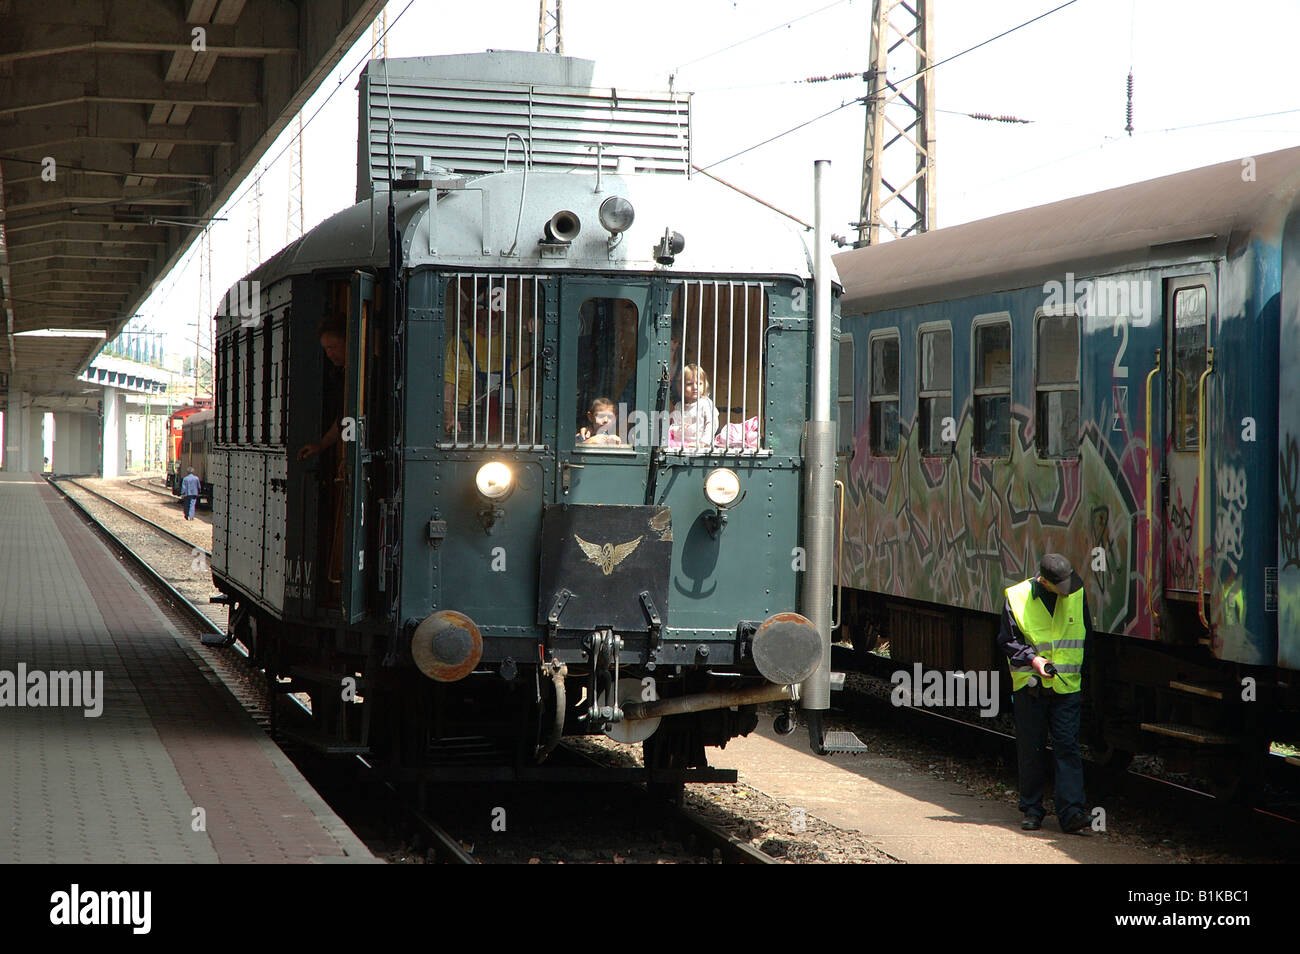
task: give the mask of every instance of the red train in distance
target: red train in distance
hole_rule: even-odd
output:
[[[169,416],[166,444],[167,461],[166,468],[166,484],[173,493],[179,494],[180,479],[185,475],[180,473],[183,427],[183,421],[192,415],[212,407],[212,398],[201,398],[194,404],[179,408]]]

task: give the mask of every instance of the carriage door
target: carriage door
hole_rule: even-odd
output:
[[[1200,275],[1166,281],[1164,309],[1166,324],[1164,375],[1166,383],[1166,432],[1165,451],[1167,486],[1165,497],[1165,589],[1167,598],[1196,599],[1200,561],[1198,557],[1198,509],[1203,488],[1199,486],[1200,453],[1208,426],[1201,416],[1201,388],[1207,385],[1210,349],[1209,335],[1217,296],[1212,275]],[[1212,540],[1212,527],[1207,525],[1203,532],[1207,548]]]
[[[647,374],[638,373],[638,365],[649,352],[656,325],[649,311],[647,288],[615,283],[601,284],[560,279],[561,359],[557,472],[554,499],[559,503],[644,504],[649,456],[650,430],[647,411],[654,409]]]
[[[369,333],[375,292],[373,275],[357,272],[352,275],[349,299],[347,361],[345,384],[344,416],[340,426],[341,456],[345,470],[339,485],[343,488],[343,500],[335,513],[344,525],[341,573],[343,613],[345,620],[355,623],[364,618],[367,571],[366,534],[367,515],[365,509],[369,461],[365,398]],[[336,547],[339,536],[337,523],[333,537]]]

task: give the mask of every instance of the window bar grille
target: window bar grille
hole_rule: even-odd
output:
[[[753,453],[756,454],[762,443],[762,417],[764,386],[763,374],[765,366],[766,322],[766,313],[763,309],[764,300],[763,287],[762,283],[756,283],[754,287],[757,291],[760,311],[760,325],[758,357],[757,372],[757,389],[756,400],[758,407],[757,419],[758,427]],[[745,293],[747,308],[749,300],[749,282],[745,286]]]
[[[729,311],[728,328],[728,381],[727,434],[731,432],[730,426],[732,419],[734,402],[733,393],[734,371],[734,323],[735,319],[734,308],[735,282],[728,282],[728,307]],[[745,419],[743,405],[742,408],[741,423],[743,428]]]
[[[746,365],[742,373],[742,420],[748,420],[748,375],[749,343],[748,339],[749,323],[749,282],[744,282],[743,287],[744,294],[743,301],[743,317],[744,335],[743,352],[746,357]],[[760,351],[763,336],[760,332]],[[760,376],[761,374],[761,353],[760,355]],[[761,389],[760,391],[760,410],[761,408]]]
[[[451,431],[453,443],[460,443],[460,386],[461,378],[460,371],[462,359],[461,315],[463,298],[462,279],[458,274],[455,279],[455,302],[456,326],[454,346],[456,350],[456,359],[453,369],[453,401],[451,407],[452,422]]]
[[[514,276],[503,274],[457,274],[448,279],[449,317],[455,313],[455,343],[447,341],[447,354],[455,357],[450,445],[454,447],[512,447],[518,449],[544,449],[538,434],[537,394],[538,382],[535,370],[539,352],[538,336],[545,318],[541,303],[542,277],[534,275]],[[489,316],[483,336],[487,352],[482,370],[485,381],[484,393],[479,394],[478,332],[477,315],[481,302]],[[531,361],[525,362],[524,327],[529,282],[531,282]],[[470,388],[461,387],[462,363],[467,355],[471,360]],[[528,392],[522,390],[524,369],[529,369]],[[468,325],[473,327],[473,341],[465,342]],[[513,298],[509,292],[512,279],[519,282]],[[499,414],[491,413],[494,396],[500,406]],[[509,440],[512,413],[514,420],[514,442]],[[512,310],[515,318],[513,342],[510,321]],[[493,295],[498,288],[502,298],[494,304]],[[522,421],[526,403],[528,425]]]
[[[714,403],[714,425],[723,423],[718,414],[718,299],[719,291],[722,287],[722,283],[714,281],[714,372],[708,380],[708,394]],[[711,446],[718,437],[718,429],[715,425],[714,432],[708,436],[707,446]],[[727,402],[731,404],[731,391],[727,392]]]
[[[467,321],[468,325],[470,356],[470,373],[471,392],[468,404],[470,423],[469,445],[473,446],[479,443],[477,424],[479,401],[477,392],[478,374],[477,348],[478,338],[477,309],[477,297],[479,293],[479,276],[473,275],[471,279]]]

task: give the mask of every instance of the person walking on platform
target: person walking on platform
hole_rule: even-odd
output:
[[[195,517],[197,502],[201,492],[201,483],[191,466],[182,482],[183,505],[186,519],[192,521]]]
[[[1088,827],[1079,736],[1084,665],[1092,625],[1082,581],[1065,557],[1051,552],[1042,557],[1037,575],[1006,589],[1004,613],[997,643],[1010,661],[1019,768],[1019,808],[1023,815],[1022,830],[1039,830],[1044,816],[1043,797],[1047,776],[1046,745],[1050,734],[1055,760],[1055,808],[1063,832],[1076,833]]]

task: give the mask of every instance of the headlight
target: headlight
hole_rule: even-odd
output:
[[[603,201],[599,209],[599,219],[603,227],[608,231],[616,235],[626,230],[632,225],[635,215],[632,204],[626,199],[620,196],[611,196]]]
[[[714,505],[721,508],[729,506],[735,502],[740,493],[740,482],[738,476],[728,468],[718,468],[709,473],[706,479],[704,491],[707,499]]]
[[[510,493],[513,488],[513,474],[507,465],[498,461],[493,461],[485,464],[478,470],[476,477],[476,485],[479,493],[486,499],[490,501],[500,501],[505,499]]]

